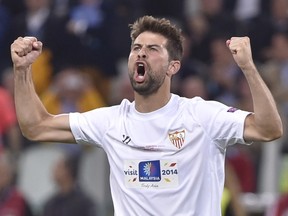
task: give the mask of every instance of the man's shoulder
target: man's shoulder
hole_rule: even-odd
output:
[[[194,106],[202,104],[206,104],[208,101],[198,96],[191,98],[184,97],[178,96],[177,95],[178,99],[178,104],[183,105],[188,105],[191,109],[191,106]]]
[[[115,114],[119,115],[121,113],[127,113],[130,109],[134,102],[130,102],[129,100],[125,99],[123,99],[119,104],[110,106],[105,108],[108,109],[106,110],[112,114],[114,113]]]

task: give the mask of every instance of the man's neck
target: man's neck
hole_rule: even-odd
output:
[[[152,112],[161,108],[165,106],[169,101],[171,97],[171,93],[170,92],[166,94],[154,94],[147,96],[140,95],[136,93],[135,96],[135,108],[138,112],[145,113]]]

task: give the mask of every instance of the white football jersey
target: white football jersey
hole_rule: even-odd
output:
[[[224,184],[224,168],[225,150],[227,146],[237,143],[246,143],[243,139],[244,121],[249,112],[235,109],[214,101],[206,101],[198,97],[188,99],[172,94],[170,101],[161,109],[148,113],[141,113],[136,110],[134,103],[124,99],[120,105],[96,109],[85,113],[70,113],[70,127],[78,144],[90,144],[102,147],[106,152],[110,166],[110,184],[115,213],[118,216],[164,216],[178,216],[182,215],[189,216],[221,216],[220,202]]]

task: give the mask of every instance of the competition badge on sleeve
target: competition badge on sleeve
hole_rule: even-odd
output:
[[[133,160],[126,160],[124,163],[124,171],[125,185],[130,188],[153,188],[157,189],[164,188],[174,188],[178,186],[178,170],[176,161],[160,160],[147,161]]]

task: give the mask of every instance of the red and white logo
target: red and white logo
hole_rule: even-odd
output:
[[[176,148],[181,149],[182,145],[183,146],[185,139],[185,131],[184,129],[180,131],[170,132],[169,134],[169,138],[171,142]]]

